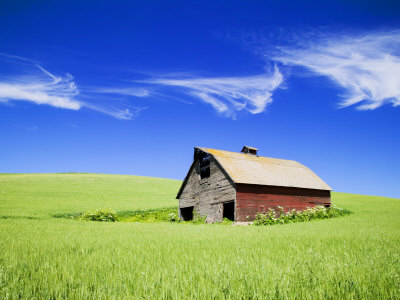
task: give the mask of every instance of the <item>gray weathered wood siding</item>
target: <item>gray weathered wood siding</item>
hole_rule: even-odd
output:
[[[184,186],[179,198],[179,206],[180,208],[193,206],[201,215],[207,215],[207,222],[215,222],[222,221],[223,213],[222,202],[235,201],[236,193],[234,185],[221,169],[215,160],[211,155],[210,160],[210,177],[201,179],[200,176],[200,170],[199,161],[196,161],[189,172],[188,178],[185,186]]]

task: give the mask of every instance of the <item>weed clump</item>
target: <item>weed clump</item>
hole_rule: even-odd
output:
[[[139,222],[143,223],[166,222],[172,222],[179,221],[178,212],[178,208],[160,208],[156,209],[141,209],[133,211],[120,211],[118,215],[118,220],[122,222]]]
[[[254,225],[266,225],[283,224],[309,221],[319,219],[324,219],[341,216],[350,213],[350,211],[342,209],[334,205],[328,208],[321,206],[316,206],[312,208],[308,208],[304,210],[298,210],[294,209],[290,210],[285,213],[283,207],[278,206],[278,210],[270,208],[267,213],[258,213],[254,221]]]
[[[173,212],[169,214],[168,217],[170,222],[180,222],[179,216],[174,212]]]
[[[227,218],[223,218],[222,222],[221,222],[218,224],[225,225],[230,225],[234,223],[234,221]]]
[[[207,216],[205,214],[204,216],[199,213],[199,211],[195,210],[194,209],[193,216],[193,220],[189,221],[190,223],[195,224],[202,224],[206,223]]]
[[[78,219],[81,220],[93,221],[108,222],[113,222],[117,221],[118,217],[117,213],[111,209],[98,209],[94,211],[89,211],[82,214]]]

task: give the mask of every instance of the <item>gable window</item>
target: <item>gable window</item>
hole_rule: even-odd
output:
[[[209,154],[203,152],[199,155],[200,167],[200,175],[201,179],[210,177],[210,161]]]

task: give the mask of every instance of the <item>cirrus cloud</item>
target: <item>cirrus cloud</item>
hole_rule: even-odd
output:
[[[9,101],[29,101],[38,104],[44,104],[60,108],[78,110],[82,107],[82,104],[73,98],[80,93],[79,92],[73,79],[72,75],[67,73],[65,76],[55,76],[43,68],[37,65],[36,67],[43,72],[37,76],[23,76],[10,79],[7,81],[0,82],[0,98]]]
[[[267,60],[271,59],[286,65],[303,67],[318,75],[327,77],[344,89],[345,93],[341,95],[342,100],[339,106],[343,107],[355,105],[361,110],[372,110],[385,104],[389,103],[395,106],[400,106],[400,30],[393,31],[346,35],[327,35],[321,34],[316,38],[298,39],[298,42],[291,45],[278,47],[272,55],[269,51],[265,56]]]
[[[130,120],[137,116],[144,107],[134,107],[119,100],[117,96],[136,97],[148,97],[147,90],[116,87],[96,88],[95,89],[85,88],[78,89],[73,76],[68,73],[62,76],[50,72],[33,60],[17,56],[0,53],[0,57],[5,61],[5,67],[11,66],[11,70],[22,68],[18,74],[11,72],[6,76],[0,77],[0,102],[11,103],[17,101],[24,101],[33,103],[39,105],[47,105],[58,108],[78,111],[83,108],[105,114],[121,120]]]
[[[261,75],[237,77],[203,77],[199,78],[195,77],[169,78],[159,78],[137,81],[134,83],[142,83],[154,85],[161,87],[173,88],[177,92],[185,96],[190,96],[210,105],[219,113],[234,118],[237,112],[242,110],[250,112],[252,114],[257,114],[263,112],[272,101],[273,92],[281,85],[284,80],[283,75],[275,65],[273,71]]]

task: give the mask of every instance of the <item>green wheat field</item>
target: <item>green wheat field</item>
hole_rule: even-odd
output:
[[[199,225],[162,222],[154,223],[125,222],[103,223],[52,217],[58,214],[71,214],[99,208],[111,208],[117,211],[171,207],[177,206],[176,194],[181,182],[176,180],[131,176],[91,174],[0,174],[0,299],[235,299],[400,299],[400,200],[388,198],[339,193],[333,193],[332,202],[338,206],[353,211],[351,215],[331,219],[283,225],[267,226]]]

